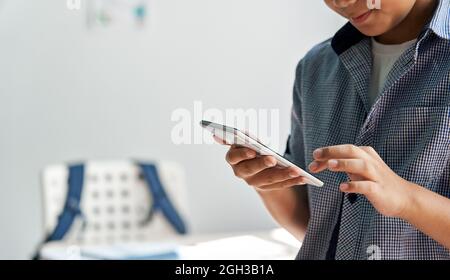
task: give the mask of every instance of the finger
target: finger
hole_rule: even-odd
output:
[[[248,160],[241,161],[241,162],[233,166],[233,169],[235,173],[235,175],[241,178],[246,178],[250,176],[254,175],[268,168],[276,166],[277,162],[275,158],[272,156],[264,156],[260,157]]]
[[[255,187],[259,187],[279,183],[288,180],[300,177],[300,169],[294,167],[286,168],[279,168],[275,167],[273,168],[269,168],[262,171],[251,177],[246,180],[248,184]]]
[[[226,141],[219,137],[215,135],[213,135],[214,140],[218,143],[224,145],[231,145],[226,142]]]
[[[350,144],[345,144],[347,145],[342,145],[332,146],[316,149],[313,153],[314,159],[322,161],[330,159],[343,158],[367,158],[368,154],[358,147]]]
[[[313,173],[317,173],[322,171],[328,168],[327,161],[314,161],[309,164],[308,169]]]
[[[226,155],[226,160],[230,165],[234,165],[244,160],[246,160],[251,159],[256,157],[256,152],[250,149],[242,147],[231,146],[229,150]]]
[[[347,182],[343,183],[340,185],[340,189],[342,192],[349,193],[356,193],[364,195],[368,195],[373,192],[377,185],[375,182],[371,181],[350,181],[352,182]]]
[[[383,161],[379,154],[376,151],[373,147],[369,146],[361,146],[363,147],[359,147],[362,149],[371,156],[380,160]]]
[[[261,191],[267,191],[280,190],[299,185],[305,185],[306,183],[306,178],[302,177],[297,177],[299,178],[295,178],[283,181],[284,182],[279,182],[274,184],[261,186],[255,188]]]
[[[374,170],[371,164],[367,160],[359,159],[332,159],[327,162],[327,168],[332,171],[339,172],[344,172],[353,174],[361,176],[370,180],[375,180]]]

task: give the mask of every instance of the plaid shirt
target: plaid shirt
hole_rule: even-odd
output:
[[[359,146],[372,146],[391,169],[403,178],[448,198],[450,197],[450,0],[440,0],[431,21],[425,26],[416,43],[403,53],[390,72],[385,85],[374,105],[370,107],[367,95],[370,81],[372,64],[371,41],[348,23],[332,38],[314,47],[300,62],[297,68],[293,99],[292,126],[285,155],[304,169],[312,160],[312,153],[316,148],[342,144],[353,144]],[[337,185],[350,179],[345,173],[323,171],[316,176],[326,184],[322,187],[307,186],[310,215],[306,236],[296,259],[325,259],[333,234],[335,238],[335,259],[450,259],[450,251],[402,219],[382,216],[363,195],[343,195]]]

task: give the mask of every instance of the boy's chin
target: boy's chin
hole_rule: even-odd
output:
[[[355,26],[360,32],[366,36],[370,37],[374,37],[379,36],[389,31],[389,28],[382,28],[381,26],[369,27],[365,27]]]

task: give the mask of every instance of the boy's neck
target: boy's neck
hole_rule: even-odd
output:
[[[419,35],[424,26],[433,14],[436,6],[437,0],[417,0],[414,6],[410,12],[404,20],[393,29],[383,34],[376,37],[375,38],[377,41],[383,44],[399,44],[416,39]]]

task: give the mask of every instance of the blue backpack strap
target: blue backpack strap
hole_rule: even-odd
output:
[[[83,186],[84,170],[84,164],[80,164],[76,165],[69,166],[68,187],[68,191],[64,207],[62,213],[59,215],[57,224],[52,233],[47,237],[46,242],[50,241],[59,240],[63,239],[63,238],[70,228],[73,222],[77,216],[81,214],[80,207],[80,203],[82,190]]]
[[[141,169],[148,186],[151,194],[153,198],[153,210],[157,210],[160,209],[169,222],[175,228],[178,233],[183,234],[188,233],[184,222],[169,199],[160,181],[157,170],[155,165],[151,164],[142,163],[138,163]]]
[[[80,203],[83,184],[84,172],[84,164],[69,166],[68,186],[68,190],[66,200],[62,211],[58,218],[57,223],[52,233],[48,234],[44,241],[40,244],[39,244],[35,253],[32,258],[34,260],[40,259],[40,251],[43,245],[48,242],[51,241],[61,240],[69,230],[73,222],[78,215],[82,214],[80,210]]]

